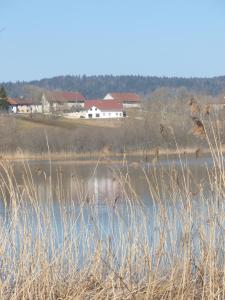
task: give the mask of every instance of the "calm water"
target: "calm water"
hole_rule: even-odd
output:
[[[192,195],[192,204],[193,234],[194,236],[200,222],[207,226],[207,220],[202,220],[207,214],[208,204],[202,203],[201,197],[210,197],[211,193],[207,170],[212,168],[212,161],[208,156],[197,159],[193,157],[187,157],[180,160],[175,158],[160,160],[157,164],[141,161],[137,158],[133,158],[125,162],[101,163],[79,163],[72,161],[44,161],[14,162],[9,172],[17,194],[13,195],[7,188],[9,179],[2,168],[1,173],[1,180],[2,200],[0,204],[0,220],[2,227],[10,235],[12,231],[13,220],[17,219],[17,226],[21,228],[27,224],[31,235],[35,237],[39,232],[41,226],[43,235],[48,234],[59,249],[66,240],[74,240],[74,245],[80,249],[79,262],[84,254],[85,243],[93,244],[94,250],[96,240],[105,241],[110,241],[112,246],[119,249],[118,244],[123,244],[132,240],[132,236],[138,239],[157,248],[160,238],[161,227],[166,226],[167,238],[167,252],[183,247],[181,243],[185,216],[180,216],[180,210],[184,210],[189,201],[187,196],[183,197],[186,188]],[[171,179],[179,188],[179,192],[170,191],[170,183]],[[166,210],[166,223],[161,221],[163,217],[160,207],[162,203]],[[18,228],[18,248],[19,250],[24,237]],[[156,195],[149,190],[149,186],[155,186]],[[14,196],[17,200],[16,208],[11,200]],[[39,208],[38,213],[33,203],[38,203]],[[160,205],[156,202],[160,196]],[[51,257],[51,247],[49,247],[49,254]],[[48,224],[45,223],[47,215]],[[193,243],[198,243],[198,239]],[[176,241],[175,246],[172,241]]]
[[[189,179],[194,192],[197,184],[203,184],[208,182],[208,175],[206,172],[206,166],[210,169],[212,166],[212,160],[208,157],[204,157],[197,159],[193,156],[180,159],[175,158],[169,159],[162,159],[156,164],[146,162],[134,157],[125,162],[101,163],[94,162],[82,163],[80,164],[74,161],[52,161],[51,164],[47,161],[30,161],[25,163],[15,162],[13,164],[14,175],[18,185],[23,185],[24,180],[28,179],[36,187],[39,194],[39,200],[44,202],[52,187],[52,192],[57,192],[57,188],[63,189],[63,193],[60,195],[61,201],[65,200],[76,201],[79,194],[83,193],[82,196],[86,196],[86,200],[91,199],[97,203],[101,202],[102,205],[109,205],[113,200],[122,198],[122,194],[120,181],[125,180],[129,181],[129,186],[133,188],[137,194],[137,196],[151,204],[151,198],[149,194],[148,181],[147,183],[146,176],[150,179],[161,176],[162,169],[165,176],[171,176],[171,172],[176,171],[180,179],[190,173]]]

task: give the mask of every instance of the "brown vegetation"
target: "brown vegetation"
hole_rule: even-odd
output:
[[[48,174],[39,168],[33,173],[26,161],[19,165],[19,170],[23,175],[17,179],[15,165],[3,160],[0,164],[0,190],[3,201],[2,205],[6,211],[1,217],[1,243],[0,248],[1,258],[0,295],[1,299],[27,300],[50,299],[138,299],[224,299],[225,292],[224,253],[224,194],[225,178],[221,152],[219,148],[217,152],[212,152],[212,164],[209,170],[207,166],[203,170],[208,176],[207,182],[197,181],[187,165],[180,160],[180,167],[176,168],[172,165],[168,169],[155,163],[150,169],[142,168],[141,173],[148,186],[148,199],[140,199],[131,181],[129,167],[124,170],[111,168],[113,179],[119,183],[121,192],[119,201],[116,196],[113,202],[102,202],[87,194],[87,187],[72,174],[69,180],[70,189],[65,191],[62,181],[63,175],[60,169],[54,173],[50,162]],[[104,217],[108,220],[103,228],[100,221],[102,207],[104,207]],[[40,190],[40,180],[44,186]],[[159,156],[157,148],[154,155]],[[217,138],[216,143],[221,143]]]
[[[194,96],[183,89],[173,90],[164,88],[156,91],[149,96],[144,103],[143,110],[128,110],[128,118],[121,120],[71,120],[60,117],[54,116],[32,115],[28,116],[8,116],[1,115],[0,138],[1,136],[0,153],[15,153],[20,149],[29,153],[43,153],[48,152],[46,141],[48,139],[50,151],[56,153],[64,152],[87,153],[105,151],[106,147],[111,152],[118,153],[142,151],[151,151],[157,148],[172,150],[176,151],[177,147],[185,149],[191,148],[194,149],[207,147],[207,142],[205,138],[205,131],[207,128],[209,136],[213,136],[213,132],[209,132],[212,124],[216,124],[220,128],[222,143],[224,134],[225,124],[222,110],[219,115],[209,111],[206,104],[215,101],[212,97],[196,95]]]

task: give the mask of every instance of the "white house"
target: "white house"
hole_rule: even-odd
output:
[[[77,111],[81,110],[84,106],[85,98],[83,95],[78,92],[61,92],[55,91],[57,92],[47,92],[43,93],[41,101],[42,102],[43,112],[47,113],[51,112],[60,111]]]
[[[104,101],[106,100],[87,100],[86,102],[85,100],[84,108],[86,112],[86,118],[89,119],[98,119],[117,118],[123,118],[124,116],[122,103],[112,100]]]
[[[104,98],[104,100],[114,100],[122,103],[123,104],[123,108],[139,108],[141,105],[141,99],[140,95],[139,95],[135,93],[108,93]]]

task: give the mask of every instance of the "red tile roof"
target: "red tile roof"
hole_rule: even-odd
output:
[[[32,99],[16,98],[8,98],[7,101],[10,105],[30,105],[35,104],[33,100]]]
[[[97,99],[95,100],[89,100],[85,101],[84,108],[87,110],[93,107],[94,106],[103,111],[121,111],[123,110],[123,106],[120,102],[113,100],[101,100]]]
[[[85,100],[85,98],[81,93],[77,92],[46,92],[45,94],[48,101],[53,102],[76,102],[76,101],[80,102],[84,102]]]
[[[7,101],[10,105],[16,105],[17,103],[16,99],[10,98],[8,98]]]
[[[141,99],[140,95],[139,95],[135,93],[108,93],[114,98],[112,99],[117,100],[123,102],[140,102],[141,100]]]

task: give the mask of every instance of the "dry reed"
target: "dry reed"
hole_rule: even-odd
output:
[[[205,165],[205,171],[208,175],[206,182],[197,182],[185,161],[180,158],[178,167],[172,164],[169,168],[162,167],[158,150],[156,154],[157,160],[154,164],[147,163],[140,166],[142,175],[148,186],[148,196],[145,200],[140,198],[132,183],[129,164],[123,160],[123,167],[111,168],[113,178],[120,185],[120,195],[115,195],[106,203],[100,203],[92,194],[88,193],[86,185],[73,173],[70,178],[70,188],[65,190],[63,183],[63,173],[60,168],[54,175],[38,168],[33,172],[28,162],[22,160],[20,170],[24,175],[18,180],[13,163],[3,159],[0,164],[1,218],[0,235],[1,239],[0,250],[0,299],[166,299],[225,299],[224,233],[225,215],[224,189],[225,181],[222,147],[217,131],[213,128],[214,143],[208,141],[212,156],[211,165]],[[53,184],[52,176],[57,177]]]

